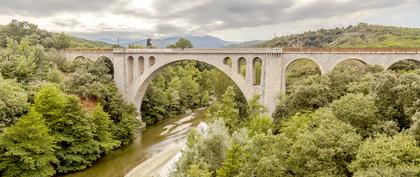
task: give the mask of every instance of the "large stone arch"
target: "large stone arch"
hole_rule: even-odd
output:
[[[130,91],[132,100],[130,101],[135,104],[137,109],[140,111],[143,98],[147,89],[149,85],[156,76],[165,68],[175,63],[183,61],[196,61],[205,63],[213,66],[221,71],[229,77],[236,85],[241,91],[244,96],[248,101],[252,96],[252,88],[254,87],[245,81],[247,80],[227,65],[224,64],[223,61],[224,58],[220,58],[220,61],[201,59],[186,59],[180,58],[178,59],[172,59],[169,61],[163,62],[156,62],[154,65],[149,68],[136,80],[132,86]],[[157,61],[160,59],[156,58]]]

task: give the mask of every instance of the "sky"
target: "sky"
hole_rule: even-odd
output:
[[[7,24],[13,19],[35,23],[41,28],[56,32],[63,32],[93,40],[106,38],[111,39],[121,38],[119,39],[141,40],[149,37],[158,38],[185,35],[212,35],[230,41],[266,40],[276,36],[291,34],[322,28],[342,27],[363,22],[373,24],[378,24],[408,27],[420,27],[420,0],[0,0],[0,24]]]

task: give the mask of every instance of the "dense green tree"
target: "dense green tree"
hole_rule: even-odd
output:
[[[189,48],[193,48],[193,46],[191,42],[192,41],[187,40],[189,39],[184,38],[180,38],[175,44],[171,45],[170,45],[166,48],[182,48],[180,49]]]
[[[0,133],[2,128],[7,127],[11,125],[16,122],[18,118],[27,112],[29,108],[28,99],[26,94],[23,88],[16,81],[7,79],[3,79],[0,74]]]
[[[228,88],[223,96],[222,100],[220,100],[213,105],[210,109],[210,117],[217,118],[221,118],[226,122],[226,126],[232,131],[232,130],[236,129],[240,122],[238,121],[240,120],[239,116],[239,112],[236,108],[236,104],[234,100],[235,95],[233,87],[228,87]]]
[[[357,129],[357,132],[364,137],[368,137],[374,133],[374,127],[380,119],[376,117],[377,109],[373,100],[370,96],[365,96],[361,94],[353,95],[355,94],[349,94],[344,96],[340,99],[335,101],[331,104],[332,112],[338,119],[342,121],[350,124]]]
[[[247,161],[248,153],[243,146],[244,145],[233,143],[229,148],[226,153],[226,158],[223,162],[221,167],[217,170],[217,175],[215,176],[222,177],[228,177],[235,176],[239,175],[241,171],[240,170],[241,166]]]
[[[208,169],[210,173],[214,174],[222,165],[223,160],[226,158],[226,152],[230,144],[230,137],[227,129],[223,120],[221,119],[216,119],[213,123],[209,124],[207,131],[203,134],[195,132],[192,136],[189,136],[188,140],[193,142],[187,142],[187,148],[183,152],[182,156],[176,164],[174,170],[171,175],[176,177],[181,176],[188,176],[186,175],[190,170],[193,165],[200,164],[200,167],[205,167],[204,170]]]
[[[417,141],[420,146],[420,112],[417,112],[412,118],[412,122],[413,122],[409,129],[408,128],[408,133],[414,137]]]
[[[45,116],[47,125],[50,129],[53,136],[57,139],[56,142],[57,148],[55,153],[59,162],[56,168],[57,172],[64,173],[84,169],[97,159],[100,155],[101,151],[100,143],[94,139],[94,134],[93,130],[94,122],[82,108],[79,100],[80,99],[74,96],[67,96],[59,90],[53,85],[46,85],[40,89],[36,96],[34,106],[35,106],[35,110]]]
[[[57,160],[54,154],[54,137],[49,135],[49,130],[45,124],[42,115],[33,110],[26,115],[25,115],[14,125],[5,129],[3,133],[0,136],[0,175],[6,177],[31,177],[36,176],[43,177],[52,176],[56,173],[52,165],[57,162]]]
[[[98,104],[93,111],[90,116],[92,116],[94,124],[94,139],[100,143],[101,151],[104,152],[108,152],[112,150],[119,145],[119,141],[115,140],[112,134],[112,122],[109,116],[106,112],[104,112],[102,107]]]
[[[289,92],[291,92],[291,90],[294,90],[294,87],[297,86],[297,82],[302,79],[306,78],[310,76],[318,75],[322,74],[317,64],[311,60],[309,59],[298,59],[290,64],[287,68],[286,71],[286,84],[287,88],[285,89]]]
[[[381,136],[374,139],[369,139],[364,142],[359,149],[355,160],[351,163],[350,167],[351,171],[355,172],[355,176],[363,176],[369,174],[369,176],[415,176],[420,174],[419,168],[420,164],[420,148],[413,137],[401,134],[393,137],[385,136]]]
[[[329,109],[322,109],[315,112],[313,121],[302,131],[297,135],[290,148],[290,152],[287,160],[291,169],[291,173],[297,176],[348,176],[351,174],[348,168],[348,166],[355,155],[361,141],[361,137],[357,134],[355,129],[351,126],[340,121],[335,118]]]

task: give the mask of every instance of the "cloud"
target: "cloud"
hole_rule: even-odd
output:
[[[61,13],[74,13],[96,11],[104,11],[108,10],[113,9],[114,6],[121,6],[121,0],[71,0],[1,0],[0,11],[7,12],[12,12],[16,14],[23,15],[27,15],[37,17],[43,17]]]
[[[179,0],[175,1],[167,0],[106,0],[59,0],[1,0],[0,13],[0,20],[2,15],[6,16],[28,16],[36,22],[40,22],[49,28],[67,30],[72,33],[91,38],[106,35],[140,36],[144,37],[151,36],[167,36],[183,34],[206,34],[224,31],[246,31],[240,29],[249,29],[246,35],[252,34],[252,29],[258,28],[260,32],[262,27],[266,26],[281,25],[317,22],[321,26],[330,26],[322,19],[329,19],[329,23],[345,23],[358,19],[348,19],[355,17],[355,13],[363,15],[358,17],[359,21],[365,19],[369,14],[387,9],[396,9],[409,6],[416,7],[414,10],[420,11],[420,0],[314,0],[193,0]],[[388,14],[384,14],[382,18],[387,18]],[[404,11],[397,9],[396,13]]]

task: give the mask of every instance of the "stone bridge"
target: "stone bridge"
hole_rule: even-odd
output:
[[[275,110],[277,98],[280,93],[284,93],[286,88],[286,68],[293,62],[299,59],[309,59],[315,62],[319,67],[322,74],[327,73],[340,63],[347,60],[358,60],[365,64],[380,65],[386,69],[396,62],[407,59],[420,61],[420,49],[319,49],[305,48],[301,49],[293,48],[259,48],[237,49],[129,49],[117,48],[112,50],[98,51],[75,51],[67,50],[59,52],[68,60],[73,60],[79,57],[84,57],[95,61],[99,58],[107,57],[112,63],[114,68],[114,81],[126,100],[127,101],[136,105],[140,111],[142,99],[148,86],[155,76],[165,67],[175,62],[187,60],[193,60],[207,63],[215,67],[232,79],[242,92],[244,96],[248,99],[257,94],[261,95],[261,102],[269,109],[270,113]],[[256,83],[255,64],[258,60],[262,65],[260,82]],[[241,74],[241,62],[246,64],[246,75]]]

